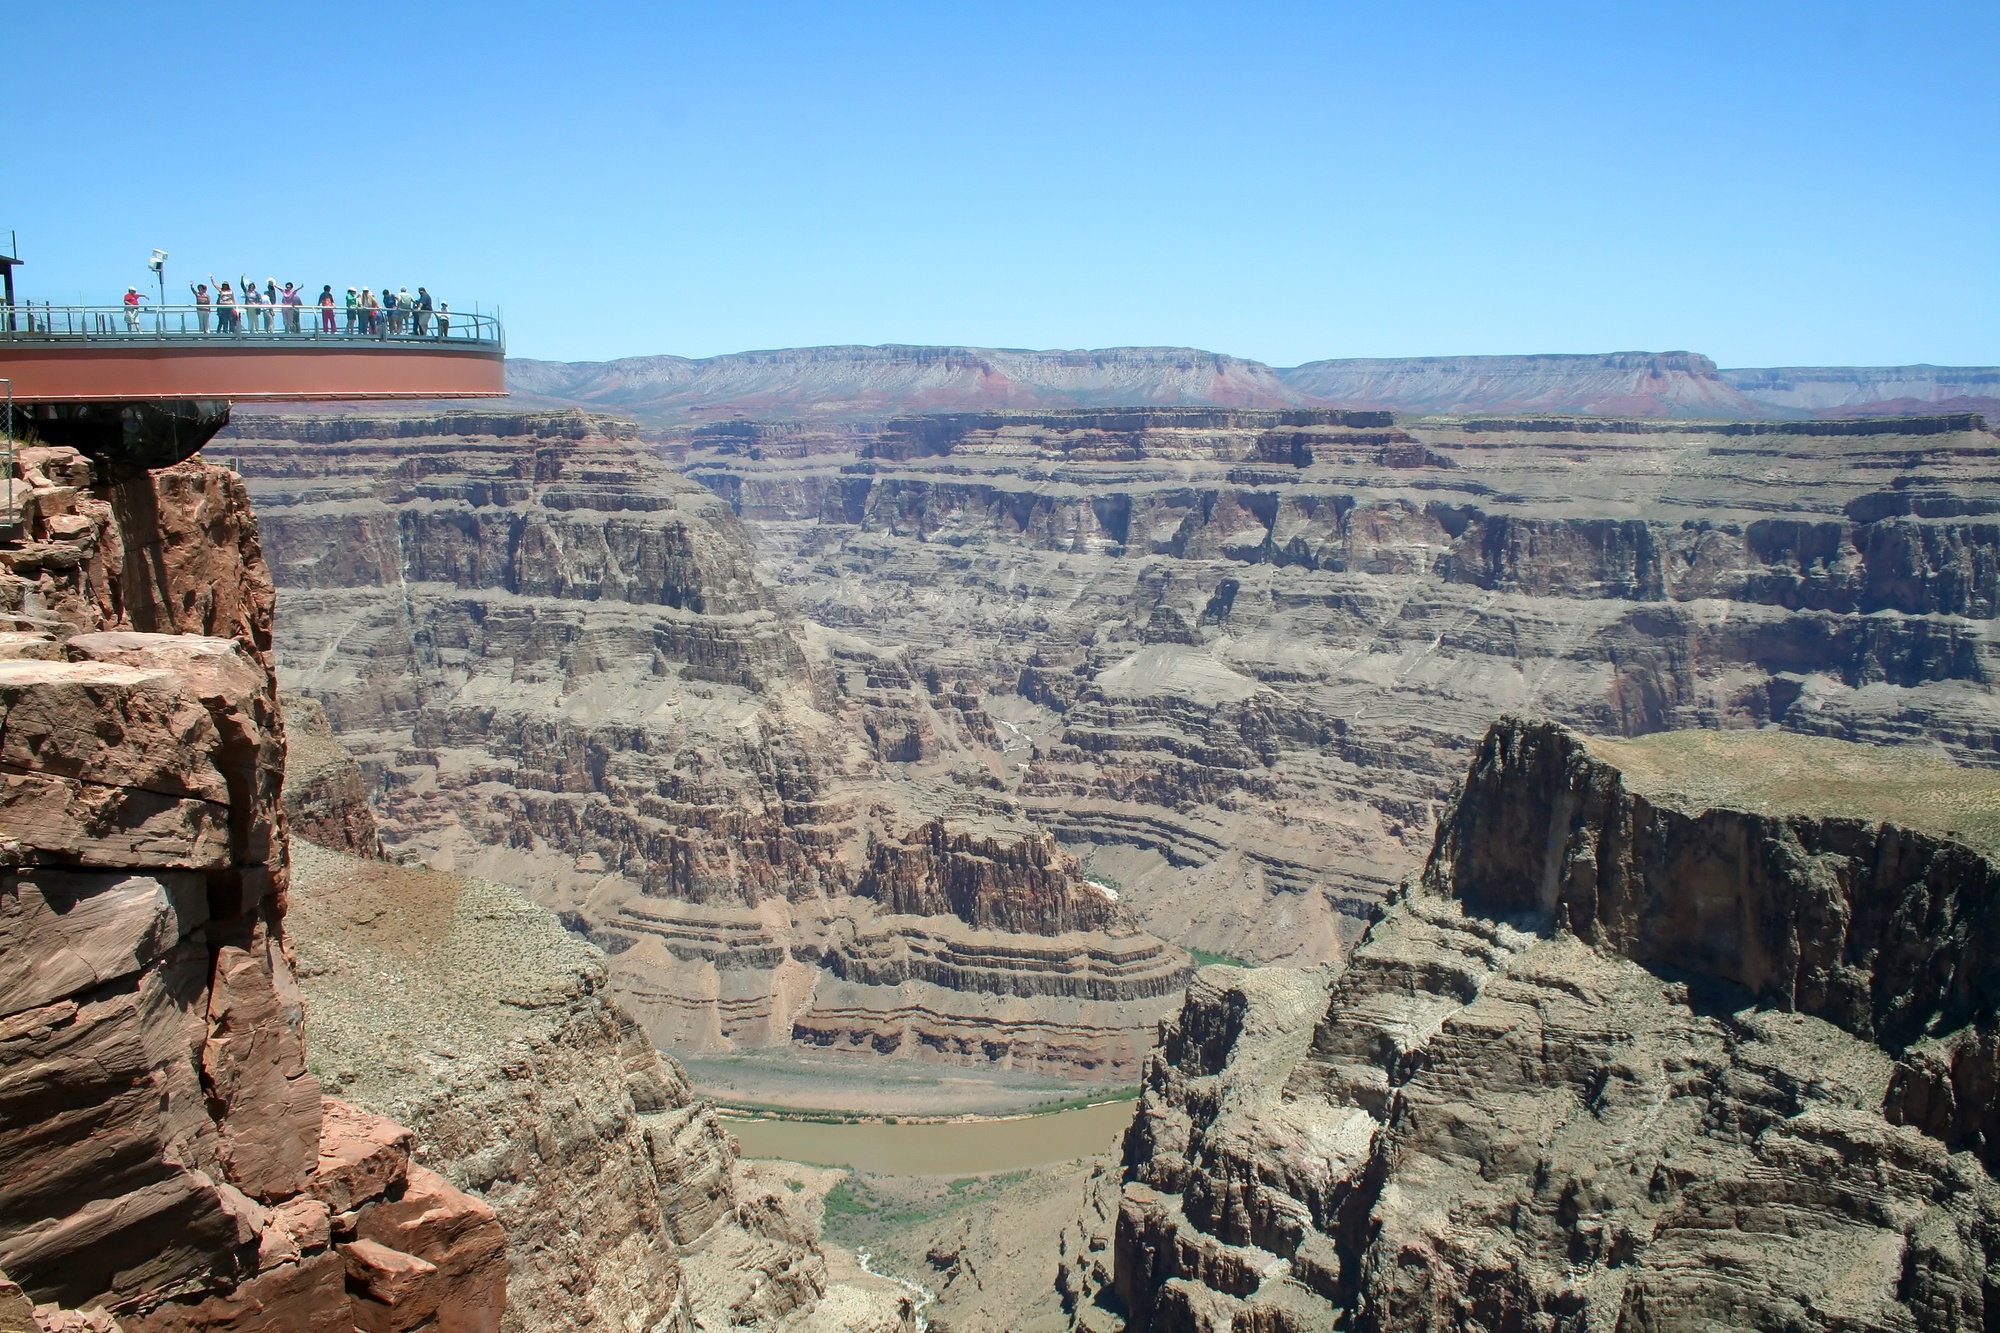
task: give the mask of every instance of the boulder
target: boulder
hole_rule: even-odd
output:
[[[317,1163],[311,1186],[312,1195],[333,1211],[342,1214],[402,1183],[406,1179],[413,1134],[388,1118],[368,1113],[333,1098],[323,1098]]]
[[[372,1275],[366,1280],[370,1296],[392,1308],[396,1317],[384,1323],[380,1313],[357,1301],[356,1324],[373,1332],[414,1327],[411,1316],[435,1317],[437,1333],[497,1333],[506,1303],[507,1269],[505,1236],[493,1208],[458,1189],[434,1171],[412,1165],[400,1198],[378,1200],[361,1210],[354,1226],[359,1241],[343,1248],[354,1276],[357,1246],[370,1246],[370,1264],[381,1263],[385,1247],[401,1251],[429,1269],[418,1284],[413,1277],[395,1280],[414,1283],[395,1297],[385,1296]],[[416,1274],[414,1265],[395,1268],[397,1274]]]

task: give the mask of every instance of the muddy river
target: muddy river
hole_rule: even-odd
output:
[[[725,1127],[738,1138],[745,1158],[777,1158],[817,1165],[849,1167],[871,1173],[968,1175],[1023,1169],[1113,1150],[1133,1115],[1134,1101],[1118,1101],[1092,1107],[1018,1119],[936,1124],[823,1124],[798,1121],[730,1118]]]

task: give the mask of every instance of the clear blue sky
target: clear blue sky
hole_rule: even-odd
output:
[[[57,300],[107,298],[142,278],[149,248],[166,248],[175,285],[208,272],[371,286],[424,284],[455,305],[501,304],[516,355],[574,359],[852,342],[1062,347],[1189,344],[1287,365],[1318,357],[1693,348],[1730,365],[2000,362],[2000,4],[1088,4],[437,4],[11,5],[2,226],[20,229],[28,293]]]

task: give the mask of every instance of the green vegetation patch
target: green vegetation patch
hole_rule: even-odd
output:
[[[1138,1085],[1124,1088],[1109,1089],[1062,1101],[1037,1105],[1029,1114],[1039,1115],[1078,1110],[1111,1102],[1138,1100],[1142,1090]]]
[[[851,1173],[824,1196],[824,1231],[829,1240],[847,1247],[875,1244],[886,1236],[926,1222],[983,1199],[991,1198],[1029,1178],[1030,1171],[1019,1171],[986,1176],[964,1177],[945,1183],[905,1177],[874,1177],[862,1172]]]
[[[876,1208],[875,1201],[853,1188],[853,1177],[851,1176],[835,1185],[824,1197],[823,1204],[829,1227],[836,1218],[840,1218],[872,1214]]]
[[[1232,955],[1208,951],[1190,947],[1188,951],[1201,966],[1221,964],[1241,968],[1252,968],[1255,964]]]
[[[788,1105],[721,1098],[711,1098],[719,1109],[758,1119],[777,1119],[826,1124],[857,1124],[880,1118],[858,1112],[796,1107]]]
[[[1586,738],[1591,753],[1621,771],[1627,789],[1658,802],[1696,809],[1729,808],[1776,815],[1799,814],[1886,822],[1921,832],[1957,838],[1990,857],[2000,858],[2000,771],[1964,768],[1917,747],[1872,746],[1766,728],[1753,730],[1679,730],[1630,739]]]

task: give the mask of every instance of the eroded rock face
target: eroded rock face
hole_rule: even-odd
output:
[[[313,699],[291,694],[281,700],[287,721],[287,753],[283,805],[291,835],[331,849],[364,856],[379,856],[381,847],[373,812],[368,802],[367,779],[351,753],[334,738],[323,708]]]
[[[967,1052],[983,1041],[951,992],[844,992],[861,975],[924,975],[936,950],[887,920],[917,909],[929,937],[987,921],[1000,895],[960,911],[927,876],[1000,873],[1022,894],[1007,927],[1103,910],[1079,886],[1090,879],[1146,934],[1229,956],[1304,965],[1342,956],[1423,851],[1480,734],[1496,713],[1526,707],[1605,735],[1764,725],[1881,743],[1937,742],[1966,764],[1992,764],[1994,574],[1992,432],[1969,418],[1826,422],[1398,418],[1385,411],[1154,409],[928,415],[884,423],[732,423],[636,442],[632,427],[572,416],[521,422],[267,421],[232,449],[272,510],[277,572],[303,633],[285,655],[361,759],[393,848],[520,882],[613,954],[613,985],[657,1041],[708,1048],[796,1039],[855,1051]],[[1008,1058],[1061,1063],[1108,1014],[1047,1010],[1037,1036],[993,1043]],[[1039,889],[1035,843],[1046,832],[1081,864],[1064,889]],[[936,824],[950,841],[999,840],[1007,854],[941,862],[927,850]],[[595,575],[600,547],[680,572]],[[676,457],[739,518],[665,477],[657,456]],[[1149,1029],[1121,1029],[1092,1056],[1145,1043]],[[986,995],[1048,986],[1040,965]],[[1069,929],[1080,956],[1108,926]]]
[[[1841,422],[1405,417],[1387,411],[1153,409],[940,414],[816,434],[734,422],[673,435],[685,471],[729,501],[757,541],[764,567],[811,620],[894,652],[901,676],[926,683],[929,711],[896,711],[889,673],[875,662],[832,658],[872,746],[910,762],[951,741],[999,751],[998,782],[1153,934],[1230,956],[1304,965],[1343,955],[1403,873],[1417,868],[1479,736],[1499,713],[1527,708],[1602,735],[1767,725],[1877,744],[1938,743],[1969,766],[1995,763],[1995,530],[1994,433],[1971,416]],[[1601,367],[1614,376],[1650,376],[1644,363]],[[1698,357],[1677,368],[1719,383]]]
[[[805,625],[760,575],[746,533],[725,504],[680,476],[626,423],[568,414],[508,422],[476,417],[427,422],[414,435],[397,421],[298,424],[302,442],[230,441],[264,508],[264,538],[285,596],[280,665],[357,757],[390,855],[518,884],[611,954],[607,972],[620,1001],[662,1047],[710,1050],[794,1042],[867,1056],[1006,1063],[1095,1079],[1129,1072],[1191,967],[1186,955],[1141,931],[1007,793],[998,731],[972,678],[913,669],[907,654]],[[338,825],[346,800],[299,791],[294,815]]]
[[[362,1236],[392,1197],[409,1197],[406,1158],[328,1195],[343,1119],[306,1066],[302,1008],[283,927],[289,872],[282,807],[286,739],[266,650],[271,602],[242,488],[227,473],[192,462],[91,493],[92,466],[72,450],[32,447],[16,457],[25,538],[0,553],[0,603],[14,618],[0,648],[0,1023],[0,1266],[35,1301],[41,1328],[159,1330],[493,1328],[505,1299],[498,1224],[476,1201],[452,1187],[430,1191],[428,1211],[462,1225]],[[364,1244],[411,1280],[350,1297],[351,1246]]]
[[[920,916],[953,916],[973,927],[1048,936],[1109,926],[1119,915],[1105,895],[1080,883],[1050,837],[1000,840],[947,829],[942,821],[931,821],[900,842],[876,841],[859,891],[881,903],[886,912]]]
[[[610,998],[602,956],[508,886],[345,856],[300,844],[291,920],[306,1000],[314,1019],[313,1069],[343,1095],[414,1128],[412,1179],[447,1181],[484,1201],[505,1229],[508,1304],[500,1328],[534,1333],[602,1327],[768,1327],[788,1314],[806,1318],[829,1288],[815,1225],[788,1198],[744,1179],[733,1143],[708,1103],[693,1096],[681,1071]],[[399,1249],[394,1231],[358,1232]],[[373,1182],[365,1159],[348,1173]],[[426,1214],[403,1207],[398,1226]]]
[[[0,706],[10,747],[0,755],[0,1258],[0,1320],[27,1301],[37,1331],[105,1333],[114,1314],[127,1333],[317,1333],[694,1327],[897,1328],[879,1295],[828,1284],[813,1225],[784,1194],[741,1182],[733,1142],[629,1018],[608,1002],[601,957],[511,890],[489,885],[466,906],[381,880],[414,873],[300,844],[306,877],[294,883],[284,811],[297,810],[320,835],[373,849],[357,768],[306,709],[309,763],[287,784],[287,732],[266,658],[271,602],[254,524],[232,474],[190,463],[154,480],[143,552],[108,508],[52,533],[71,547],[66,586],[0,573],[0,596],[65,612],[0,636]],[[689,1301],[677,1252],[706,1245],[741,1261],[707,1263],[701,1301]],[[364,947],[383,937],[444,969],[383,980],[398,963]],[[146,598],[133,600],[106,571],[139,554],[152,566]],[[87,463],[47,449],[24,462],[87,482]],[[240,637],[140,632],[134,623],[241,628]],[[377,1113],[388,1104],[424,1135]],[[329,894],[327,865],[347,866]]]
[[[7,1111],[0,1132],[0,1264],[36,1296],[69,1305],[106,1305],[131,1329],[327,1327],[413,1328],[443,1311],[504,1305],[504,1278],[497,1262],[473,1256],[417,1292],[393,1292],[367,1311],[349,1301],[340,1257],[329,1248],[405,1180],[394,1170],[338,1197],[342,1219],[316,1193],[330,1152],[320,1086],[306,1068],[301,1005],[284,943],[283,732],[268,671],[235,639],[114,632],[72,636],[61,648],[69,659],[8,661],[9,788],[0,805],[10,865],[0,889],[0,1092]],[[450,1248],[426,1234],[395,1250],[410,1267],[433,1263],[426,1251]],[[455,1191],[436,1206],[478,1211],[475,1202]],[[502,1285],[473,1303],[460,1285]]]
[[[1064,1277],[1084,1326],[1116,1322],[1099,1294],[1108,1278],[1135,1328],[1428,1329],[1973,1328],[1992,1319],[1989,1271],[2000,1195],[1969,1125],[1990,1122],[1994,1096],[1977,1071],[1994,1026],[1992,859],[1945,834],[1771,801],[1769,810],[1707,805],[1554,725],[1507,720],[1490,730],[1422,878],[1375,924],[1340,974],[1205,969],[1164,1036],[1128,1139],[1113,1264],[1070,1263]],[[1954,771],[1940,764],[1923,780],[1949,791]]]

